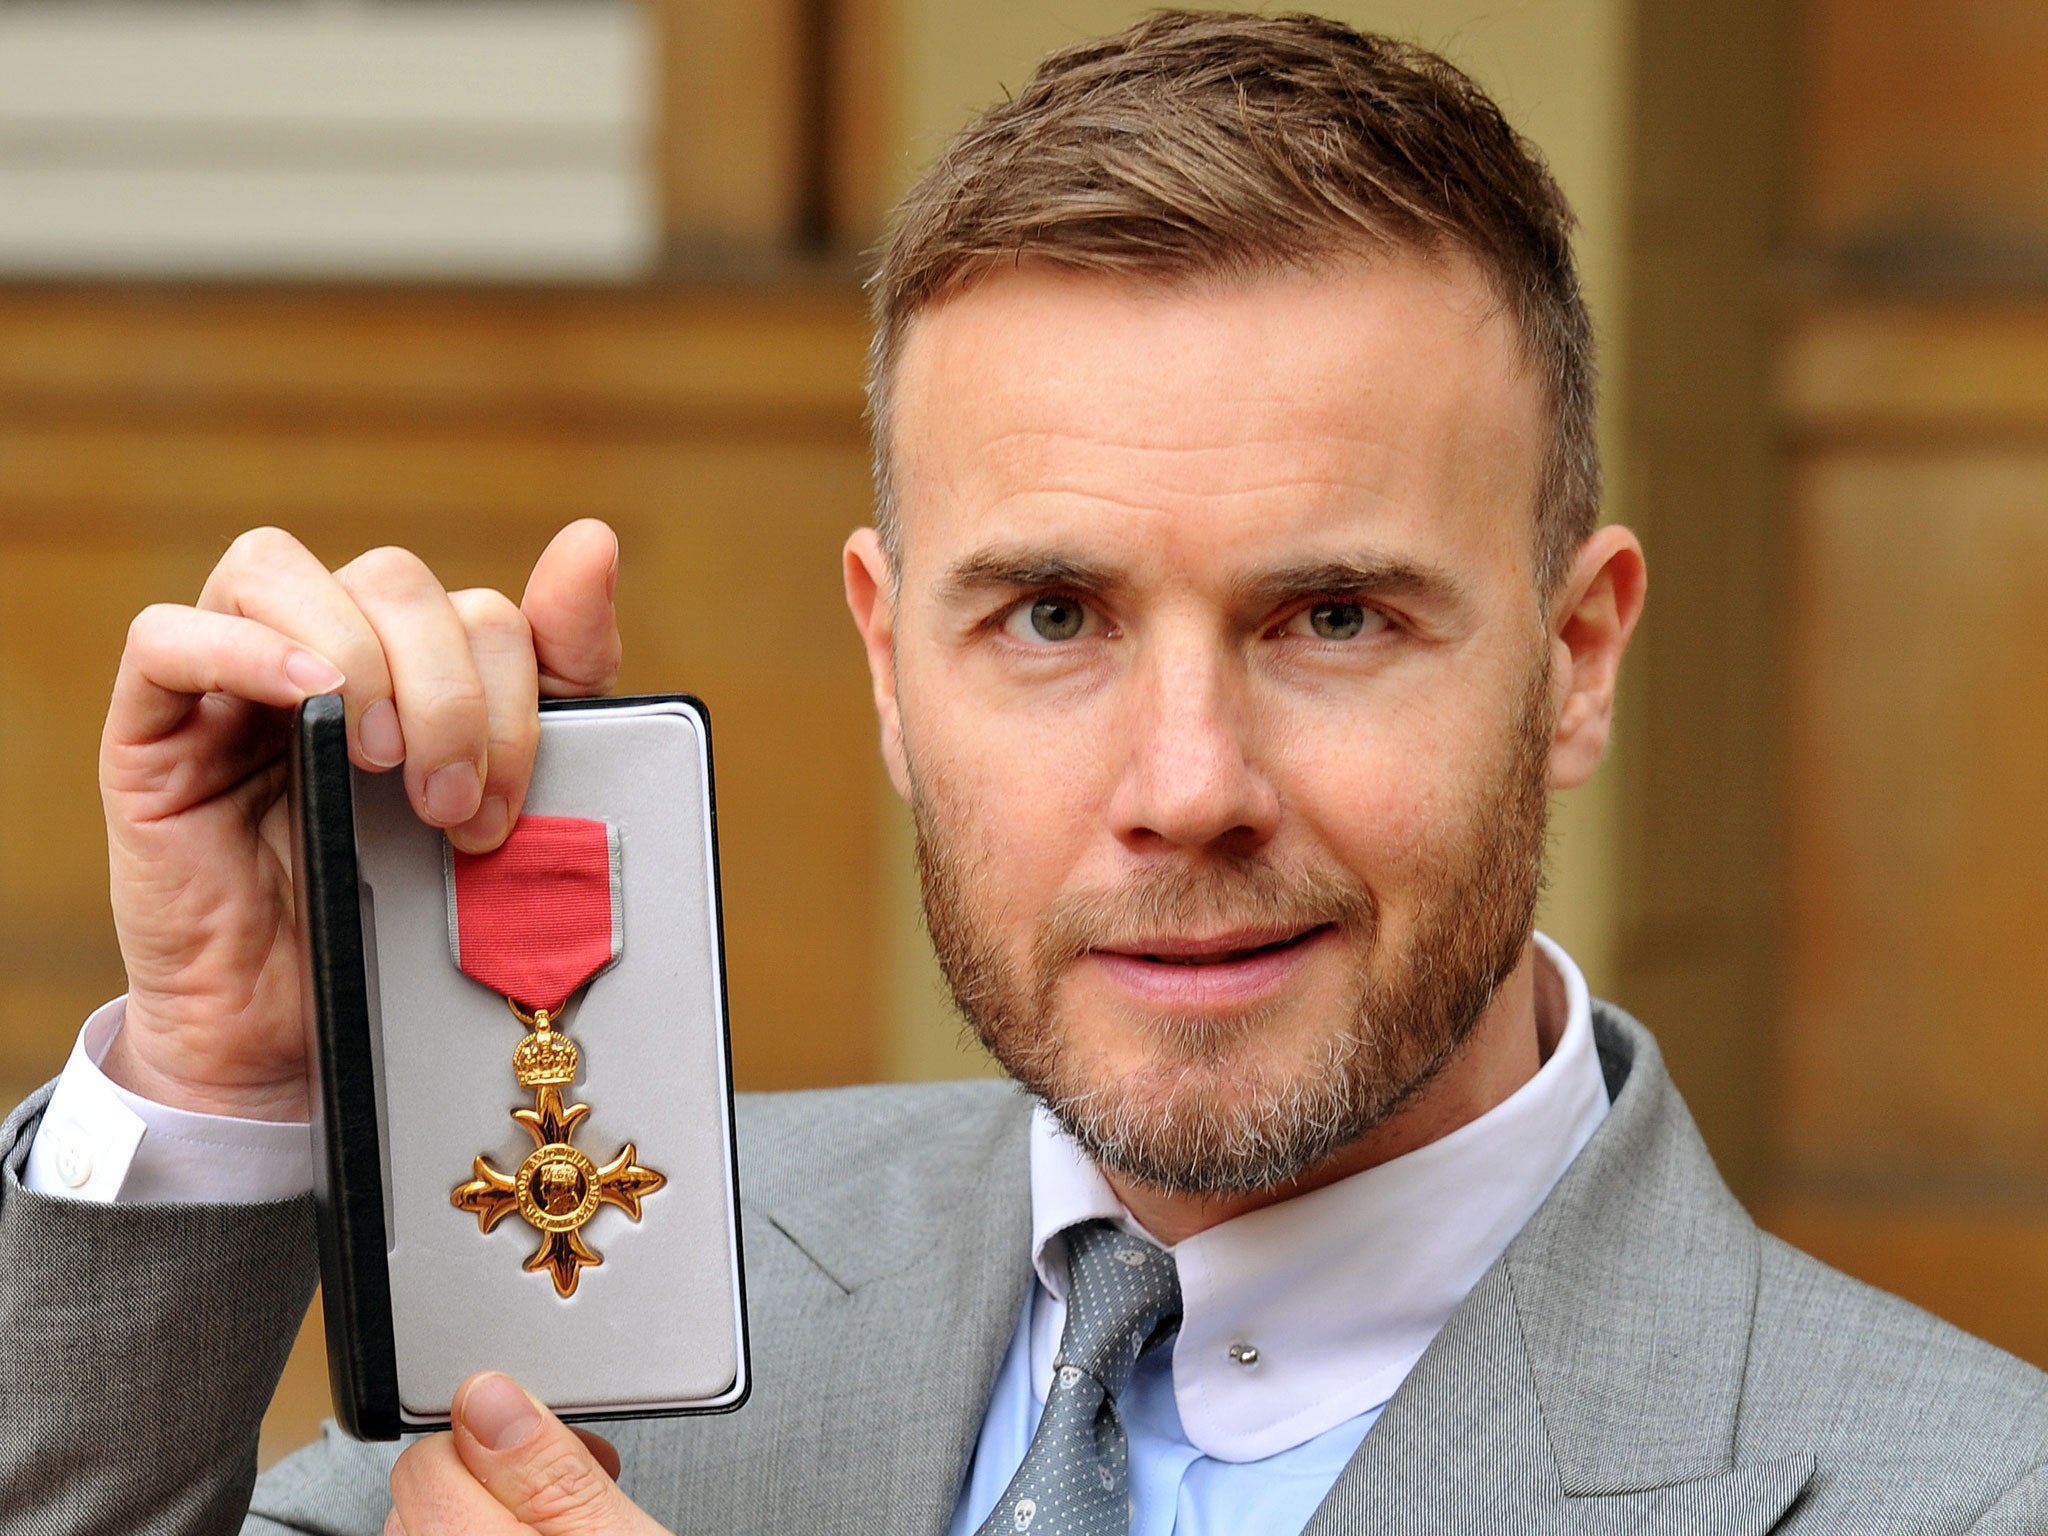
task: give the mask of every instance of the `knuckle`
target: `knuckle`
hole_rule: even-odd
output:
[[[389,1479],[390,1492],[397,1498],[421,1473],[429,1456],[432,1436],[414,1443],[394,1459]]]
[[[264,567],[296,555],[304,548],[293,535],[276,526],[266,525],[246,530],[231,540],[224,564],[232,563],[239,566]]]
[[[398,1519],[397,1506],[403,1503],[409,1496],[418,1474],[418,1464],[417,1447],[409,1448],[394,1461],[388,1480],[388,1490],[394,1504],[393,1519]]]
[[[450,1470],[459,1466],[451,1435],[444,1431],[416,1442],[395,1459],[387,1484],[394,1506],[386,1529],[407,1530],[409,1522],[428,1525],[436,1523],[434,1517],[444,1504]]]
[[[487,703],[481,683],[478,679],[455,676],[441,676],[417,681],[403,689],[402,707],[408,712],[460,723],[481,723],[487,716]]]
[[[530,646],[532,641],[531,625],[517,604],[496,589],[476,588],[451,594],[451,599],[464,623],[473,636],[502,644],[522,644]]]
[[[570,657],[561,658],[556,669],[563,681],[577,687],[598,690],[607,690],[616,683],[622,664],[622,643],[614,631]]]
[[[508,717],[493,718],[490,747],[491,776],[494,783],[505,777],[520,764],[529,764],[537,751],[539,732],[538,711],[530,709]]]
[[[519,1474],[518,1517],[527,1524],[574,1528],[579,1519],[592,1520],[604,1511],[614,1485],[603,1474],[587,1451],[579,1444],[554,1447],[522,1468]]]
[[[144,607],[131,621],[127,632],[126,647],[132,651],[149,649],[161,640],[165,631],[173,625],[180,610],[177,604],[155,603]]]
[[[422,755],[421,760],[480,756],[488,749],[491,717],[479,683],[451,678],[407,679],[399,678],[395,694],[408,745]]]
[[[374,548],[356,557],[336,575],[348,585],[362,584],[377,590],[408,591],[433,583],[432,573],[419,556],[401,546],[387,545]]]

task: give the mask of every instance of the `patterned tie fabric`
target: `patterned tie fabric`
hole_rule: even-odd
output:
[[[1182,1305],[1176,1265],[1165,1251],[1096,1220],[1066,1231],[1070,1275],[1065,1326],[1044,1414],[1016,1475],[977,1536],[1127,1536],[1130,1520],[1127,1441],[1116,1405],[1147,1342],[1178,1323]]]

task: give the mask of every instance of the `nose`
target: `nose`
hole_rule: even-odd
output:
[[[1121,715],[1125,742],[1124,767],[1109,807],[1119,838],[1136,852],[1163,847],[1248,854],[1273,837],[1279,817],[1279,796],[1260,763],[1254,714],[1242,670],[1222,645],[1189,641],[1157,648],[1128,678],[1129,695]]]

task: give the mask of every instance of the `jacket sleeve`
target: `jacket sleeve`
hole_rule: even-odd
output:
[[[0,1425],[0,1502],[9,1529],[50,1536],[76,1532],[231,1533],[241,1528],[255,1481],[257,1432],[314,1288],[317,1264],[310,1197],[247,1205],[102,1204],[38,1196],[20,1182],[26,1156],[50,1089],[46,1086],[0,1124]]]

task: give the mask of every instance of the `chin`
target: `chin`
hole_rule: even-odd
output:
[[[1070,1039],[1053,1051],[1005,1066],[1041,1099],[1069,1134],[1104,1168],[1167,1193],[1246,1194],[1290,1183],[1370,1129],[1394,1106],[1359,1096],[1359,1042],[1334,1030],[1310,1041],[1275,1031],[1282,1021],[1268,1017],[1151,1018],[1127,1021],[1097,1050]]]

